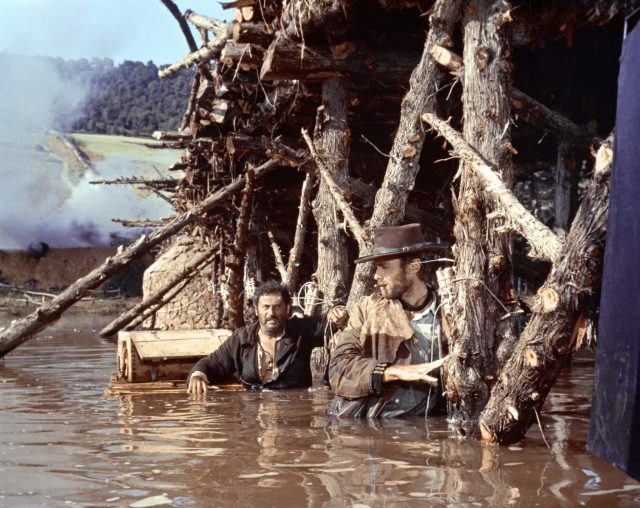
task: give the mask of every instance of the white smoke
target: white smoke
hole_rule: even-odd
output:
[[[106,178],[125,176],[126,166],[119,162],[123,172],[114,176],[114,164],[107,159],[95,167],[96,173],[90,171],[80,174],[65,167],[48,145],[53,139],[47,130],[57,127],[57,120],[64,116],[67,120],[75,114],[88,96],[88,86],[70,78],[62,78],[52,60],[45,58],[26,58],[0,53],[0,126],[0,249],[24,249],[32,243],[44,242],[53,247],[68,247],[109,245],[114,235],[123,236],[137,235],[140,231],[126,230],[110,220],[115,217],[129,219],[158,218],[171,212],[166,203],[154,198],[141,200],[129,186],[99,186],[88,184],[98,176]]]

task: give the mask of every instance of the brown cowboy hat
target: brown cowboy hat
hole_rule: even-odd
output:
[[[374,231],[374,244],[371,253],[355,260],[355,263],[361,263],[378,259],[387,258],[404,257],[409,255],[427,252],[442,252],[447,251],[447,245],[426,242],[419,224],[415,223],[405,225],[399,226],[382,227]]]

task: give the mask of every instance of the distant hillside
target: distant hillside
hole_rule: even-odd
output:
[[[71,61],[49,57],[28,57],[0,52],[0,66],[7,71],[10,78],[5,77],[4,87],[11,86],[18,91],[33,83],[39,87],[39,115],[43,114],[43,109],[51,109],[54,117],[46,127],[64,131],[129,135],[149,134],[156,130],[175,130],[179,125],[185,109],[193,77],[193,72],[184,72],[162,80],[157,77],[158,67],[151,61],[146,63],[125,61],[116,67],[111,59],[83,59]],[[8,117],[29,114],[29,105],[24,104],[19,111],[14,111]],[[41,105],[46,101],[46,108]]]
[[[90,87],[89,97],[82,109],[81,116],[70,125],[70,130],[81,132],[131,135],[151,133],[155,130],[174,130],[178,127],[184,112],[193,77],[192,72],[180,73],[164,80],[158,78],[158,67],[151,61],[146,63],[126,61],[116,67],[110,60],[103,60],[101,66],[91,66],[93,72],[88,71]],[[72,67],[87,64],[87,61],[67,62]]]

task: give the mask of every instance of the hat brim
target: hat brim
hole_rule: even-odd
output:
[[[376,260],[396,258],[406,257],[415,254],[430,252],[437,253],[435,252],[444,253],[449,249],[449,245],[441,244],[426,243],[399,249],[387,249],[381,248],[375,249],[371,254],[358,258],[353,262],[357,264]]]

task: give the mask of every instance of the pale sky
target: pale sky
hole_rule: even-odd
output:
[[[37,55],[59,57],[69,60],[76,60],[80,58],[112,58],[116,64],[129,60],[146,62],[151,60],[157,65],[174,63],[188,53],[188,46],[176,20],[159,0],[0,0],[0,51],[33,56]],[[217,0],[173,0],[182,12],[189,8],[199,14],[218,19],[232,19],[233,9],[223,11]],[[194,30],[194,38],[199,44],[199,35]]]

